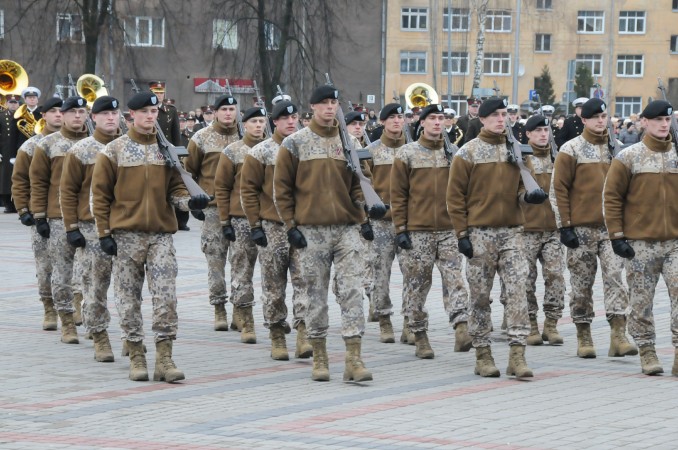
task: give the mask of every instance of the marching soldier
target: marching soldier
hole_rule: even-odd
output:
[[[281,100],[275,104],[271,114],[275,129],[272,137],[254,146],[246,157],[242,168],[241,183],[241,196],[242,204],[251,228],[250,237],[259,246],[258,250],[262,281],[262,296],[265,327],[269,329],[272,347],[270,356],[276,360],[288,360],[285,332],[289,327],[285,302],[288,268],[292,279],[294,327],[297,331],[295,358],[309,358],[312,354],[312,348],[307,339],[305,319],[307,299],[302,284],[302,276],[300,270],[299,249],[291,248],[287,240],[285,225],[281,221],[273,202],[273,177],[278,152],[283,139],[297,131],[298,111],[296,105],[287,100]]]
[[[495,274],[499,272],[506,294],[506,311],[510,352],[507,374],[519,377],[533,377],[532,371],[527,365],[524,355],[529,322],[525,286],[527,267],[523,254],[522,230],[523,218],[519,202],[542,203],[547,197],[541,189],[525,192],[513,151],[506,144],[507,101],[493,96],[479,107],[479,116],[483,127],[478,137],[465,145],[454,155],[447,191],[447,205],[458,239],[459,250],[467,257],[466,273],[470,291],[469,318],[469,331],[476,349],[475,374],[485,377],[496,377],[500,374],[494,363],[491,351],[491,306],[490,294]]]
[[[366,222],[363,206],[364,201],[357,175],[348,169],[336,117],[339,93],[333,86],[325,85],[314,89],[310,99],[313,117],[309,126],[285,139],[279,151],[274,174],[274,201],[280,217],[286,225],[288,240],[291,246],[300,249],[301,268],[308,290],[308,303],[306,315],[307,332],[313,347],[313,361],[312,380],[325,382],[330,379],[326,342],[329,319],[327,305],[331,264],[335,265],[336,283],[342,318],[342,334],[347,348],[344,381],[372,381],[372,374],[365,368],[360,355],[365,322],[361,291],[361,264],[355,264],[359,259],[359,223]]]
[[[51,282],[52,270],[52,260],[49,253],[49,239],[38,233],[33,213],[30,208],[30,198],[31,190],[29,170],[36,147],[43,138],[54,133],[58,133],[62,125],[63,116],[60,109],[64,103],[59,97],[51,97],[41,107],[42,115],[45,120],[45,125],[41,132],[28,140],[21,146],[17,154],[12,177],[12,196],[22,224],[31,227],[31,233],[32,247],[35,259],[39,294],[44,307],[44,316],[42,326],[43,330],[57,330],[57,313],[54,307]]]
[[[221,153],[227,146],[237,141],[238,137],[236,124],[237,100],[229,95],[223,95],[216,100],[216,119],[211,126],[197,131],[192,137],[188,146],[189,155],[185,162],[186,170],[190,172],[205,192],[209,195],[215,196],[215,176]],[[214,306],[215,313],[214,330],[219,331],[227,331],[229,326],[227,318],[226,304],[228,301],[227,288],[225,280],[225,268],[229,242],[223,235],[217,207],[217,201],[213,200],[201,213],[193,213],[197,218],[203,220],[201,236],[201,249],[207,259],[208,275],[209,303]]]
[[[177,265],[172,235],[178,230],[173,207],[196,210],[206,207],[210,199],[205,195],[189,196],[178,172],[167,165],[167,156],[158,146],[155,128],[159,103],[158,97],[150,92],[139,92],[127,102],[134,124],[125,135],[109,143],[97,157],[92,179],[92,209],[102,250],[109,255],[115,256],[113,266],[115,298],[123,334],[126,338],[130,361],[129,378],[134,381],[148,381],[148,375],[143,345],[144,334],[141,310],[141,292],[146,272],[153,303],[153,328],[156,347],[156,358],[153,380],[173,382],[186,378],[172,360],[172,349],[178,326],[176,287]]]
[[[525,133],[525,126],[520,123],[518,114],[519,106],[515,104],[510,104],[507,109],[508,115],[509,124],[509,128],[511,129],[516,140],[522,144],[526,144],[528,141],[527,137]]]
[[[565,119],[563,126],[554,137],[559,148],[568,141],[582,134],[584,127],[581,116],[582,107],[588,100],[588,98],[581,97],[574,100],[572,103],[575,109],[575,114]]]
[[[357,139],[361,147],[366,147],[367,143],[364,138],[365,137],[366,117],[365,113],[357,111],[351,111],[345,115],[345,121],[347,128],[348,132]]]
[[[572,319],[576,326],[578,343],[577,356],[584,358],[595,358],[596,354],[591,335],[590,325],[594,317],[592,292],[599,258],[602,270],[606,316],[611,328],[611,338],[608,356],[615,357],[638,354],[638,350],[626,339],[626,310],[628,303],[628,294],[621,280],[622,263],[613,251],[603,217],[602,195],[605,178],[611,162],[612,156],[609,144],[607,126],[608,115],[606,105],[602,100],[595,98],[587,101],[582,107],[583,133],[562,146],[555,161],[550,190],[550,200],[560,232],[560,240],[567,248],[567,261],[572,288],[570,307]]]
[[[94,134],[74,144],[63,161],[63,170],[60,183],[60,199],[68,243],[75,248],[80,248],[84,253],[82,260],[82,281],[84,297],[82,316],[86,331],[92,335],[94,342],[95,360],[101,362],[113,362],[114,358],[107,330],[110,320],[110,315],[107,305],[107,293],[110,285],[112,266],[112,257],[104,252],[99,243],[93,216],[90,207],[90,190],[94,166],[97,156],[108,143],[119,137],[119,101],[111,96],[103,96],[96,99],[91,109],[92,119],[96,125]]]
[[[471,346],[467,325],[467,313],[468,295],[461,272],[462,257],[457,248],[457,241],[447,208],[445,197],[449,174],[451,157],[444,148],[443,129],[444,115],[442,105],[432,104],[421,110],[420,121],[422,133],[418,141],[406,145],[399,149],[393,162],[390,181],[390,198],[401,269],[403,273],[403,295],[405,314],[409,320],[409,330],[414,333],[417,357],[430,360],[435,356],[427,337],[428,313],[425,307],[426,298],[431,287],[433,266],[438,266],[449,303],[446,308],[450,316],[450,321],[455,329],[455,351],[469,351]]]
[[[87,114],[86,101],[83,97],[74,96],[66,99],[62,104],[63,124],[59,133],[53,133],[45,137],[38,143],[29,169],[30,183],[30,209],[36,221],[36,231],[44,238],[49,238],[50,255],[53,267],[52,278],[52,295],[55,307],[62,322],[62,343],[79,344],[74,316],[76,310],[73,289],[74,280],[73,269],[76,248],[69,245],[60,206],[60,197],[59,188],[64,158],[74,144],[87,137],[85,122]]]
[[[640,116],[644,133],[642,141],[621,151],[612,162],[606,178],[604,190],[604,216],[614,252],[625,260],[630,299],[629,331],[639,347],[642,372],[647,375],[655,375],[663,372],[655,350],[656,336],[652,309],[655,289],[661,274],[666,282],[671,303],[671,320],[672,340],[674,347],[678,346],[678,316],[676,292],[678,261],[678,217],[675,213],[674,203],[678,193],[677,175],[678,161],[675,142],[671,143],[670,130],[672,107],[667,101],[657,100],[648,104]],[[678,348],[675,353],[672,375],[678,376]]]
[[[457,125],[461,130],[464,136],[464,142],[467,142],[476,137],[477,133],[469,139],[467,139],[470,124],[475,118],[477,122],[479,108],[482,103],[482,101],[479,97],[471,96],[467,98],[467,114],[459,118],[457,122]]]
[[[249,224],[241,203],[240,191],[242,167],[246,156],[253,147],[264,140],[265,123],[267,119],[265,109],[258,107],[246,109],[242,119],[245,134],[242,139],[227,146],[220,155],[215,175],[214,182],[218,211],[224,239],[230,241],[231,289],[231,301],[234,307],[233,319],[241,333],[241,342],[252,344],[257,343],[252,309],[255,303],[252,278],[257,257],[257,246],[251,238]]]

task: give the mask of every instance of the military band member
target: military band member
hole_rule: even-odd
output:
[[[112,267],[112,257],[104,252],[99,244],[96,228],[90,206],[90,190],[94,166],[97,156],[108,143],[119,137],[119,101],[111,96],[101,96],[95,100],[91,109],[92,119],[96,124],[94,134],[74,144],[64,159],[60,187],[61,208],[68,243],[84,252],[82,259],[82,280],[84,299],[82,310],[83,323],[87,332],[92,334],[94,342],[95,360],[102,362],[113,362],[114,358],[107,330],[110,320],[110,315],[107,305],[107,295],[110,284]]]
[[[645,131],[642,141],[622,150],[613,161],[607,175],[604,190],[604,216],[614,252],[625,260],[630,299],[629,331],[639,347],[642,373],[650,376],[664,372],[655,350],[656,337],[653,313],[654,292],[661,274],[665,279],[670,299],[672,342],[673,346],[678,348],[678,297],[675,289],[678,284],[678,216],[675,211],[675,199],[678,195],[678,158],[676,152],[676,144],[671,142],[670,131],[672,107],[667,101],[657,100],[648,104],[641,114],[641,124]],[[678,376],[678,349],[674,350],[675,354],[672,375]]]
[[[212,106],[209,105],[204,107],[203,113],[201,117],[201,120],[194,128],[195,131],[205,128],[210,127],[214,121],[215,116],[215,112]]]
[[[327,302],[331,265],[335,265],[338,292],[337,299],[341,308],[342,335],[347,348],[344,381],[372,381],[372,375],[364,366],[361,356],[361,340],[365,322],[361,291],[361,265],[354,262],[360,259],[359,224],[366,221],[363,209],[364,201],[358,177],[348,169],[336,117],[339,93],[334,87],[326,85],[314,89],[310,99],[313,117],[309,126],[285,139],[279,151],[274,174],[274,202],[280,217],[286,225],[288,240],[291,246],[300,249],[301,270],[308,287],[308,305],[306,315],[307,332],[313,347],[313,364],[312,379],[316,381],[328,381],[330,377],[326,344],[326,339],[329,323]]]
[[[575,114],[565,119],[562,127],[555,136],[555,141],[559,148],[568,141],[582,134],[584,127],[581,117],[582,106],[588,101],[588,98],[581,97],[574,100],[572,104],[575,109]]]
[[[31,239],[36,265],[36,274],[38,282],[38,289],[41,301],[44,307],[44,316],[42,326],[43,330],[57,330],[57,313],[54,307],[51,282],[52,270],[52,260],[49,253],[49,239],[38,233],[36,229],[34,216],[30,208],[30,199],[31,189],[29,171],[36,147],[44,137],[54,133],[58,133],[62,125],[63,118],[60,109],[64,102],[59,97],[51,97],[41,107],[42,115],[45,120],[45,125],[41,133],[37,134],[25,142],[18,151],[12,176],[12,195],[22,224],[31,227]]]
[[[409,330],[415,334],[416,356],[425,360],[435,357],[427,336],[428,314],[425,304],[432,281],[432,273],[434,265],[440,270],[443,284],[449,298],[446,307],[456,333],[455,351],[469,351],[471,343],[467,327],[467,313],[468,295],[461,272],[463,256],[459,253],[453,226],[447,211],[446,194],[451,158],[444,149],[443,129],[444,115],[442,106],[433,103],[422,110],[420,116],[422,133],[418,141],[405,145],[399,149],[393,161],[390,182],[390,194],[391,208],[401,269],[403,273],[403,298],[405,313],[409,320]]]
[[[451,108],[444,108],[444,115],[445,119],[444,126],[445,132],[447,132],[449,140],[452,144],[458,145],[461,143],[463,136],[461,129],[457,126],[455,118],[457,114],[455,110]]]
[[[237,100],[229,95],[223,95],[215,101],[216,119],[211,126],[197,131],[192,137],[187,148],[189,155],[185,162],[186,170],[190,172],[205,192],[209,195],[215,196],[215,176],[221,153],[229,145],[239,140],[236,123],[237,106]],[[215,331],[227,331],[229,326],[227,318],[226,304],[228,300],[227,288],[225,278],[225,266],[230,241],[223,237],[216,198],[201,213],[197,212],[193,214],[203,221],[201,235],[201,249],[207,260],[208,274],[209,303],[214,306],[215,315],[214,326]],[[194,115],[188,117],[195,119]]]
[[[576,326],[578,343],[577,356],[584,358],[595,358],[596,354],[591,335],[591,323],[594,317],[593,287],[599,258],[602,271],[606,317],[611,327],[611,338],[608,356],[636,355],[639,350],[626,339],[626,310],[628,303],[628,294],[621,280],[622,263],[619,257],[614,254],[604,222],[602,199],[604,181],[613,156],[609,147],[607,126],[608,116],[606,105],[602,100],[595,98],[587,101],[582,107],[583,134],[562,145],[555,161],[550,190],[550,200],[560,232],[560,240],[567,248],[567,261],[572,289],[570,307],[571,317]]]
[[[250,226],[242,206],[240,195],[241,173],[245,157],[253,147],[264,140],[265,123],[267,119],[265,109],[257,106],[246,110],[242,118],[245,134],[242,139],[227,146],[220,155],[215,175],[214,182],[218,211],[223,237],[231,242],[229,246],[231,273],[231,301],[234,308],[233,319],[241,333],[241,342],[251,344],[257,343],[252,309],[255,303],[253,281],[253,274],[257,256],[257,246],[250,237]]]
[[[519,106],[515,104],[509,104],[507,110],[509,123],[509,127],[512,131],[514,136],[517,141],[525,145],[528,141],[527,137],[525,133],[525,126],[520,123],[518,114],[519,110]]]
[[[210,198],[205,195],[189,196],[178,172],[166,164],[167,156],[159,149],[155,127],[159,103],[158,97],[150,92],[139,92],[127,102],[134,124],[125,135],[109,143],[97,157],[92,179],[92,209],[102,250],[109,255],[114,256],[113,269],[115,298],[122,330],[127,342],[130,360],[129,378],[134,381],[148,381],[148,374],[143,345],[144,334],[141,310],[141,293],[146,272],[153,305],[152,326],[156,348],[154,380],[170,382],[181,380],[185,377],[172,360],[172,349],[178,326],[176,288],[177,265],[172,235],[178,230],[173,207],[195,210],[207,207]]]

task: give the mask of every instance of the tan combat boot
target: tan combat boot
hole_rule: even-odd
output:
[[[678,349],[677,347],[674,351],[674,362],[672,368],[672,375],[674,376],[678,376]]]
[[[500,377],[500,372],[495,365],[494,359],[493,359],[491,351],[491,347],[488,346],[484,347],[476,347],[476,363],[474,373],[483,377]]]
[[[328,365],[328,357],[326,349],[326,338],[312,338],[314,339],[309,339],[313,348],[313,358],[312,381],[329,381],[330,375]]]
[[[416,344],[415,356],[421,359],[434,359],[434,352],[431,347],[428,339],[426,331],[421,331],[419,332],[415,332],[415,346]]]
[[[635,345],[631,344],[626,337],[626,320],[625,316],[619,315],[615,315],[609,322],[611,329],[610,346],[608,356],[613,357],[620,357],[638,354],[638,350]]]
[[[472,339],[468,332],[468,326],[467,322],[461,322],[456,325],[455,331],[455,339],[454,352],[468,352],[472,347]]]
[[[395,341],[393,327],[391,322],[390,315],[383,315],[378,318],[380,330],[380,342],[385,343],[394,343]]]
[[[514,376],[518,378],[522,378],[533,377],[533,372],[527,365],[525,358],[525,346],[519,345],[514,345],[510,347],[509,361],[506,372],[510,376]]]
[[[534,318],[530,318],[530,332],[526,340],[527,345],[537,346],[538,345],[542,345],[543,343],[542,337],[539,331],[537,319],[535,316]]]
[[[581,358],[596,358],[596,353],[594,345],[592,339],[591,332],[590,323],[576,323],[578,347],[577,348],[577,356]]]
[[[310,358],[313,354],[313,348],[307,338],[305,322],[301,321],[297,327],[297,336],[296,343],[295,358],[304,358],[302,359]]]
[[[560,345],[564,342],[562,337],[559,333],[557,329],[557,319],[546,318],[544,324],[542,336],[543,341],[548,341],[550,345]]]
[[[99,362],[114,362],[114,354],[113,354],[110,342],[109,337],[106,330],[100,332],[96,332],[92,333],[93,338],[94,342],[94,350],[95,352],[94,359]]]
[[[269,335],[271,340],[271,355],[272,359],[277,360],[282,360],[286,361],[289,360],[288,349],[287,351],[285,334],[283,326],[279,324],[275,324],[270,327],[269,331]]]
[[[172,346],[173,342],[170,338],[156,343],[156,358],[153,379],[155,381],[164,381],[171,383],[185,379],[184,373],[178,369],[172,359]]]
[[[75,325],[79,326],[82,325],[82,309],[83,297],[82,293],[77,292],[73,294],[73,304],[75,311],[73,315]]]
[[[254,320],[253,316],[252,305],[247,307],[237,307],[236,309],[240,310],[240,320],[241,342],[249,344],[256,344],[256,337],[254,325]]]
[[[144,346],[143,341],[136,342],[130,341],[126,341],[127,347],[129,350],[130,362],[129,379],[133,381],[147,381],[149,380],[145,355]]]
[[[215,304],[214,307],[215,311],[214,328],[215,331],[229,331],[229,326],[227,316],[227,312],[224,303],[220,304]]]
[[[360,382],[373,380],[372,374],[365,367],[361,357],[361,336],[344,338],[346,347],[345,365],[345,369],[343,377],[343,381],[349,381]]]
[[[57,330],[57,313],[54,308],[53,299],[48,297],[42,297],[41,301],[44,307],[44,314],[42,326],[42,330],[48,330],[50,331]]]
[[[233,308],[233,316],[232,321],[230,327],[231,330],[236,330],[240,331],[242,326],[241,323],[241,313],[240,308],[234,305]]]
[[[658,374],[663,373],[663,368],[662,368],[657,356],[654,345],[646,345],[640,347],[640,358],[642,373],[646,375],[654,375]]]
[[[61,320],[62,324],[62,333],[61,342],[68,344],[79,344],[79,338],[78,340],[77,330],[74,322],[73,313],[61,311],[59,311],[59,316]]]
[[[129,356],[129,350],[127,342],[129,342],[127,340],[123,340],[121,355],[122,356],[124,357]],[[144,354],[147,353],[147,349],[145,345],[146,344],[142,344],[143,352]]]

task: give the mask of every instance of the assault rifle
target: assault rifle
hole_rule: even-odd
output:
[[[676,118],[675,114],[671,114],[671,119],[670,132],[673,142],[676,147],[676,151],[678,154],[678,121]],[[665,87],[661,78],[658,76],[658,88],[662,95],[664,101],[668,101]]]
[[[551,155],[552,161],[555,161],[558,151],[558,147],[556,143],[554,138],[553,131],[550,121],[549,122],[549,142],[551,149]],[[539,104],[539,113],[543,116],[543,111],[542,106],[541,97],[539,93],[536,93],[537,100]]]
[[[612,123],[611,117],[608,113],[607,129],[608,127],[608,148],[612,156],[612,157],[616,157],[620,150],[619,141],[616,139],[615,134],[614,127]]]
[[[93,136],[95,127],[93,122],[89,110],[86,113],[85,125],[87,129],[89,136]],[[74,91],[74,96],[77,95],[77,91],[76,86],[72,77],[69,72],[68,77],[69,94]]]
[[[272,136],[272,132],[268,115],[266,108],[265,103],[262,98],[259,94],[259,90],[256,81],[253,81],[253,85],[257,102],[257,106],[261,107],[264,111],[265,125],[265,138],[268,138]]]
[[[242,117],[240,113],[240,109],[237,102],[235,106],[236,110],[235,118],[239,135],[240,139],[244,137],[245,133],[244,127],[242,123]],[[225,82],[225,86],[227,90],[227,93],[231,96],[233,95],[232,92],[228,79],[226,79]]]

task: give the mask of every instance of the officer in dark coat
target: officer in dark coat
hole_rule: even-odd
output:
[[[575,115],[565,119],[563,126],[555,135],[555,140],[558,147],[559,148],[566,142],[580,135],[584,131],[584,127],[581,117],[582,105],[588,101],[588,98],[582,97],[573,101],[573,105],[575,109]]]
[[[509,125],[512,130],[514,136],[516,140],[522,144],[527,144],[527,138],[524,125],[520,123],[518,114],[519,106],[515,104],[511,104],[507,106],[507,110],[509,121]]]
[[[155,81],[150,83],[149,84],[150,90],[157,96],[160,103],[158,117],[158,122],[163,133],[170,143],[176,146],[181,146],[181,140],[178,114],[176,108],[172,105],[164,102],[165,96],[165,83],[160,81]]]
[[[16,155],[14,147],[12,130],[13,120],[13,111],[6,109],[0,108],[0,154],[1,158],[0,165],[0,205],[4,205],[7,212],[11,212],[11,183],[12,165],[9,160]],[[8,95],[6,101],[16,102],[18,105],[18,97]]]

